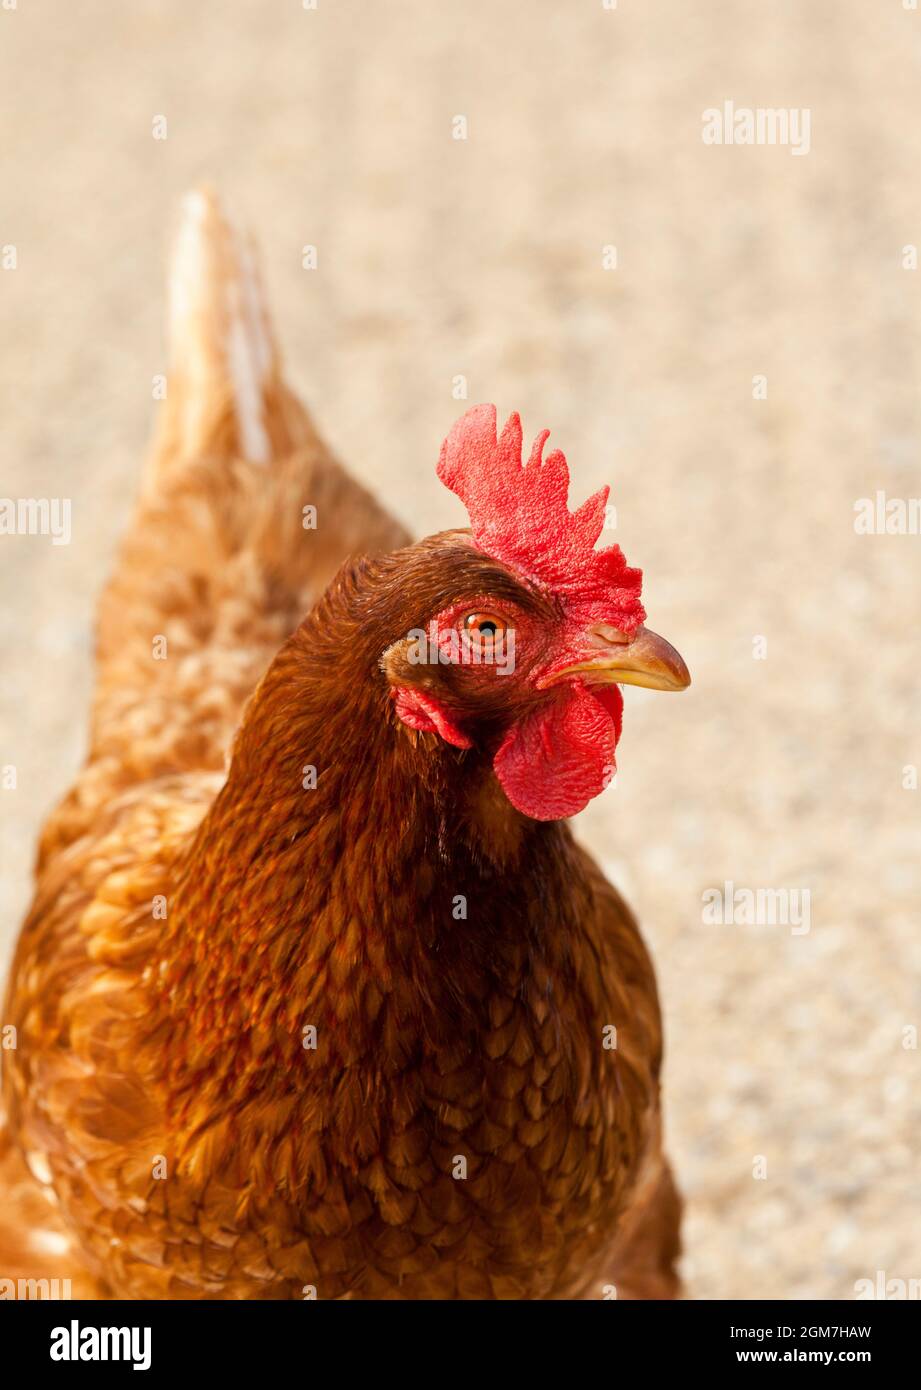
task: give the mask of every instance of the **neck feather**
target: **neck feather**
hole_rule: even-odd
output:
[[[159,1003],[169,1014],[168,1068],[186,1089],[202,1069],[264,1085],[266,1069],[288,1067],[310,1043],[312,1027],[327,1061],[343,1065],[372,1054],[398,1068],[413,1036],[457,1038],[473,1026],[477,1007],[497,982],[513,993],[543,959],[565,957],[567,940],[545,905],[577,895],[580,876],[567,827],[528,821],[507,803],[487,763],[473,750],[461,751],[406,729],[392,716],[373,642],[330,653],[313,616],[288,640],[249,703],[226,782],[179,866],[158,977]],[[411,1025],[393,1037],[381,1037],[398,1017]]]

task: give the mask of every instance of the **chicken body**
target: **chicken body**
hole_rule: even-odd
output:
[[[654,975],[632,915],[562,822],[528,820],[505,799],[486,759],[401,726],[372,678],[385,647],[437,598],[432,565],[453,576],[482,562],[453,534],[407,550],[404,531],[335,464],[281,380],[247,257],[209,198],[196,200],[181,246],[172,398],[137,516],[100,609],[98,685],[88,766],[43,833],[35,900],[18,946],[2,1021],[16,1027],[17,1048],[4,1056],[5,1127],[0,1166],[11,1200],[0,1226],[1,1273],[74,1278],[74,1292],[135,1298],[445,1298],[674,1296],[680,1207],[662,1151],[659,1098],[661,1031]],[[253,419],[221,346],[235,334],[247,343],[260,407]],[[306,506],[317,507],[317,530],[304,530]]]

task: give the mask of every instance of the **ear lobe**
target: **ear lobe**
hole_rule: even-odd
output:
[[[448,743],[459,748],[472,748],[472,742],[460,729],[439,701],[411,687],[404,686],[392,689],[396,714],[407,726],[422,732],[435,732]]]

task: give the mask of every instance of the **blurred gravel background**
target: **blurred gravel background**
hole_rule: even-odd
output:
[[[452,398],[453,378],[465,375],[470,398],[521,411],[528,436],[547,424],[569,457],[578,499],[610,479],[626,555],[645,569],[649,623],[680,646],[696,682],[680,700],[630,690],[618,783],[581,818],[580,832],[633,900],[658,962],[668,1036],[667,1113],[678,1176],[688,1199],[686,1273],[694,1297],[853,1297],[857,1278],[920,1278],[919,1052],[903,1046],[906,1028],[921,1025],[921,792],[903,789],[903,767],[921,763],[918,698],[921,537],[855,535],[856,498],[921,495],[921,273],[902,269],[902,247],[921,243],[921,15],[893,0],[729,1],[623,0],[610,12],[597,0],[379,0],[181,3],[23,0],[0,17],[0,244],[17,246],[18,269],[0,272],[0,495],[73,498],[73,544],[2,536],[0,763],[17,765],[18,790],[0,792],[3,941],[8,949],[25,903],[37,826],[76,768],[84,750],[94,601],[131,503],[155,410],[150,379],[163,369],[164,259],[180,193],[206,179],[257,232],[290,374],[342,456],[420,535],[463,519],[433,473],[440,440],[464,404]],[[704,146],[700,114],[730,98],[739,106],[809,107],[812,150]],[[701,894],[724,883],[810,889],[812,929],[703,925]],[[301,269],[306,243],[318,247],[318,270]],[[450,138],[457,114],[469,120],[467,141]],[[768,377],[768,399],[752,399],[754,375]],[[603,246],[617,246],[617,270],[602,269]],[[154,116],[167,116],[168,139],[152,139]]]

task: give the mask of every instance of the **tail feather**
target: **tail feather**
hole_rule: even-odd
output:
[[[262,465],[303,445],[312,435],[305,411],[284,383],[252,240],[235,228],[225,215],[215,192],[198,189],[185,197],[170,270],[168,335],[170,358],[165,401],[151,462],[155,479],[177,464],[208,456],[241,457]]]
[[[90,827],[117,790],[163,776],[223,769],[244,704],[277,651],[323,592],[348,555],[393,551],[409,540],[406,530],[340,466],[283,378],[251,243],[231,228],[212,192],[196,192],[187,196],[170,281],[171,364],[141,497],[99,607],[92,737],[88,766],[44,833],[43,855],[51,855]]]

